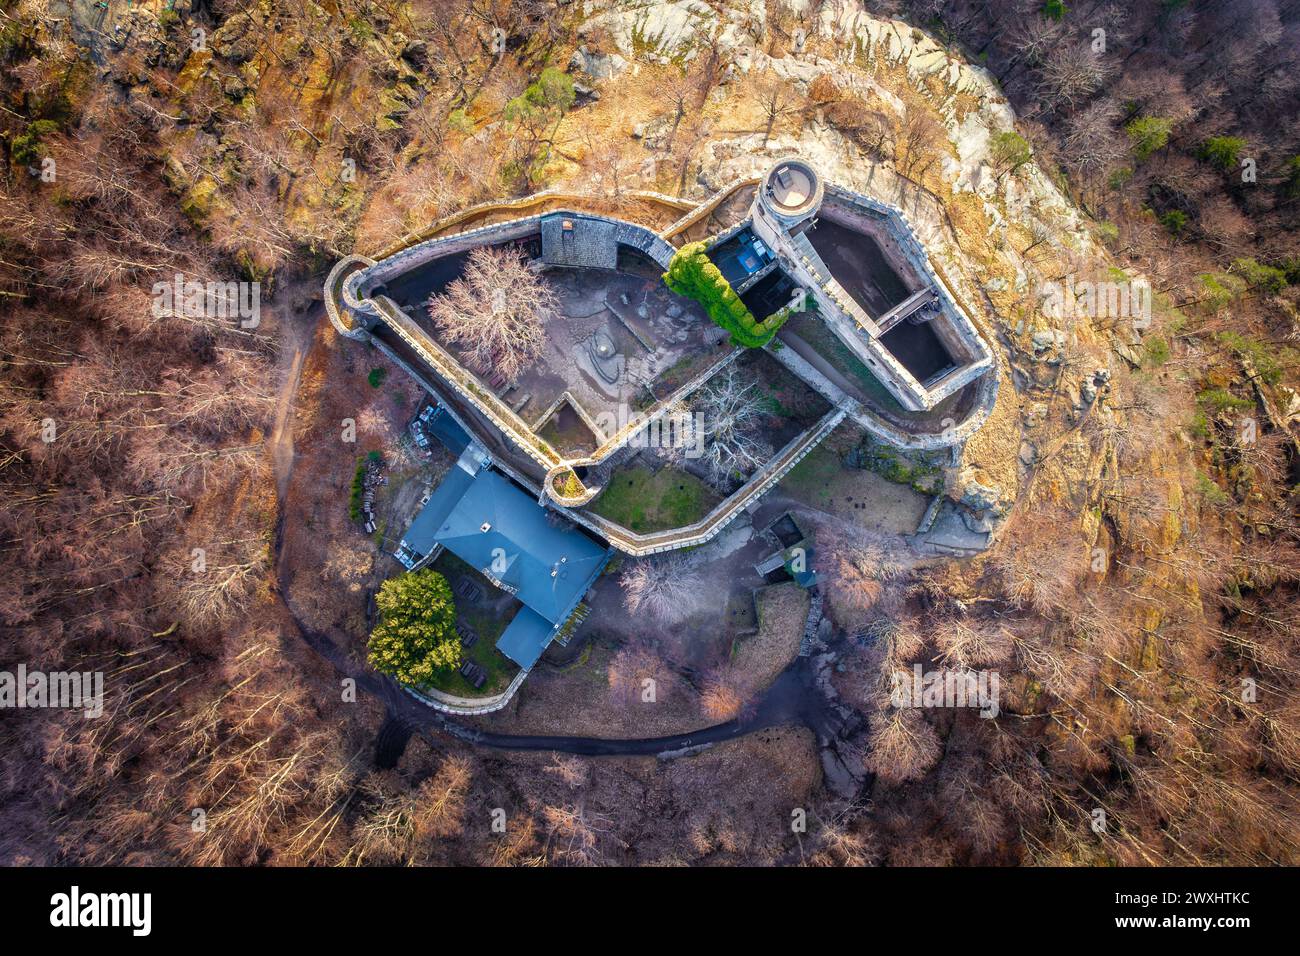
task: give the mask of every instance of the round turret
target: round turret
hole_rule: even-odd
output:
[[[757,198],[759,210],[787,230],[813,215],[820,207],[823,197],[823,187],[819,174],[808,164],[798,159],[783,159],[772,166],[764,176]]]

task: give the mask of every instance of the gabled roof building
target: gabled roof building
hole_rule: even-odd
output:
[[[483,466],[472,445],[443,480],[409,528],[399,548],[410,556],[414,565],[432,560],[444,547],[521,602],[522,606],[497,643],[497,649],[525,670],[530,669],[573,614],[609,559],[613,551],[542,505],[499,472]]]

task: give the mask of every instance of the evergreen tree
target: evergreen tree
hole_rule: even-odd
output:
[[[426,685],[441,671],[453,669],[459,665],[461,656],[459,639],[454,629],[455,609],[450,587],[443,575],[428,568],[385,580],[375,598],[381,618],[370,637],[368,645],[370,666],[410,686]]]

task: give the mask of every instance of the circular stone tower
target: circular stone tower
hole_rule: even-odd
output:
[[[815,214],[823,201],[823,187],[820,176],[809,164],[801,160],[790,158],[778,161],[765,174],[755,200],[755,219],[762,217],[781,230],[786,232]]]

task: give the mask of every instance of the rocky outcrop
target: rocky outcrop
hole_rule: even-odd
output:
[[[832,680],[832,675],[838,666],[838,655],[831,650],[815,655],[811,660],[816,688],[824,699],[827,710],[826,718],[817,728],[820,757],[827,789],[842,799],[853,800],[861,793],[869,778],[863,759],[864,750],[863,743],[867,729],[864,716],[842,702]]]
[[[615,77],[627,70],[630,64],[627,59],[617,53],[607,54],[589,51],[585,43],[575,51],[569,64],[571,70],[583,73],[594,80],[601,81]]]
[[[212,35],[211,44],[215,52],[222,57],[234,63],[241,63],[251,59],[257,51],[258,39],[252,18],[248,13],[239,12],[228,17],[224,24]]]

